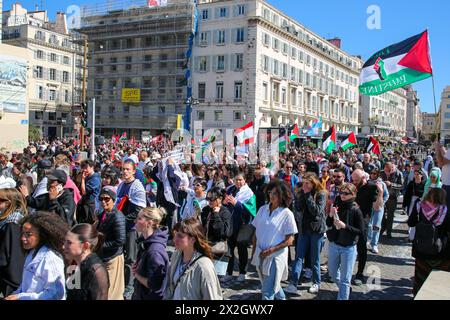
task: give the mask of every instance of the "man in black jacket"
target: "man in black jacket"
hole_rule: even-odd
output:
[[[317,162],[315,160],[314,162],[313,154],[311,151],[307,151],[305,155],[306,159],[305,163],[306,167],[306,172],[311,172],[315,173],[318,178],[320,176],[319,171],[319,166]]]
[[[358,269],[354,281],[354,285],[362,285],[365,277],[363,276],[364,270],[367,260],[367,230],[369,221],[371,217],[374,203],[377,199],[378,192],[376,184],[367,181],[364,171],[357,169],[352,174],[352,183],[358,188],[357,196],[355,201],[359,205],[364,221],[364,227],[357,244],[358,262]]]
[[[387,230],[387,237],[392,239],[392,234],[391,236],[393,226],[394,214],[397,207],[398,197],[403,188],[403,177],[402,173],[398,170],[392,162],[386,162],[384,171],[380,175],[383,181],[385,182],[389,192],[389,198],[386,204],[386,214],[383,218],[381,231],[380,232],[380,236]]]
[[[76,206],[75,205],[73,191],[72,189],[65,189],[64,186],[67,181],[67,176],[65,172],[61,170],[55,170],[46,176],[48,182],[47,187],[48,192],[35,198],[30,196],[26,188],[19,189],[26,198],[28,206],[37,210],[49,211],[57,214],[65,220],[68,224],[70,226],[74,225],[74,214]]]

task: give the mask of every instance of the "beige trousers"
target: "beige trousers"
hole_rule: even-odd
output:
[[[123,296],[125,288],[124,271],[124,255],[122,254],[107,262],[106,267],[108,273],[110,286],[109,287],[108,296],[108,300],[123,300],[124,298]]]

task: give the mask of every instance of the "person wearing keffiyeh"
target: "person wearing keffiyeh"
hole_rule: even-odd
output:
[[[442,243],[442,250],[437,254],[428,254],[418,251],[416,247],[416,241],[413,242],[412,255],[415,259],[415,270],[413,290],[415,296],[432,270],[440,270],[450,272],[450,248],[448,242],[448,238],[450,234],[450,218],[447,213],[446,198],[446,192],[441,188],[430,188],[427,194],[422,201],[417,203],[412,212],[408,220],[409,227],[416,227],[419,222],[426,221],[432,222]],[[427,239],[420,239],[423,241]],[[417,231],[416,236],[417,239]]]

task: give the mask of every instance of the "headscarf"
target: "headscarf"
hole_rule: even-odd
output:
[[[424,188],[424,192],[422,198],[423,199],[424,199],[428,192],[430,187],[433,188],[442,188],[441,173],[441,169],[437,167],[434,167],[431,171],[429,176],[427,180]],[[432,184],[431,180],[431,176],[435,176],[437,179],[437,180],[436,184]]]

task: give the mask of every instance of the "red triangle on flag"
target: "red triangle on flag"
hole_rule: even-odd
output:
[[[351,132],[348,137],[347,140],[348,138],[349,142],[356,145],[357,144],[356,137],[354,133],[355,132]]]
[[[421,72],[428,73],[432,73],[432,69],[431,64],[429,52],[428,41],[428,31],[425,31],[420,38],[402,60],[399,61],[398,64],[405,67]]]

